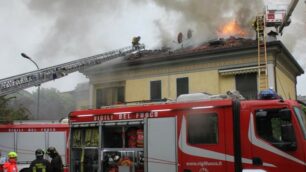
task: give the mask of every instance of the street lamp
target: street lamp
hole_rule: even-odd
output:
[[[37,87],[38,87],[37,94],[37,106],[36,115],[36,119],[38,119],[39,115],[39,111],[40,97],[40,84],[38,84]],[[37,68],[38,71],[40,69],[36,62],[24,53],[21,53],[21,56],[33,62]]]

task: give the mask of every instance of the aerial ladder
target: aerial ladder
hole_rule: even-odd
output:
[[[282,34],[284,27],[289,25],[291,22],[290,15],[291,17],[292,13],[294,10],[299,0],[291,0],[291,1],[287,9],[287,12],[281,25],[279,26],[278,31],[278,32]]]
[[[4,96],[30,87],[37,86],[41,84],[46,82],[64,77],[71,73],[93,66],[112,60],[119,57],[126,56],[130,54],[144,50],[145,48],[144,44],[140,44],[136,46],[131,46],[115,50],[100,54],[80,59],[65,63],[53,66],[22,74],[6,78],[0,80],[0,96]]]
[[[253,24],[253,26],[256,31],[256,35],[258,43],[258,80],[259,84],[258,85],[259,91],[266,89],[269,87],[268,74],[268,66],[267,68],[268,63],[267,54],[266,37],[265,28],[268,27],[275,27],[276,31],[275,34],[280,34],[282,35],[284,27],[288,26],[291,22],[290,17],[296,6],[299,0],[291,0],[291,1],[287,8],[286,9],[277,7],[273,9],[274,8],[268,8],[268,5],[267,7],[264,15],[260,15],[256,16],[256,18]]]

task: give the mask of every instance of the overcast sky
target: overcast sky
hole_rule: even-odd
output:
[[[20,53],[25,53],[38,63],[41,68],[47,67],[73,60],[120,48],[130,45],[131,38],[138,35],[142,37],[141,42],[145,44],[147,49],[160,48],[161,45],[173,43],[178,32],[186,32],[190,27],[194,32],[195,37],[199,39],[194,42],[204,41],[214,38],[216,27],[230,18],[235,18],[244,26],[249,26],[250,18],[256,15],[262,4],[252,0],[232,0],[228,1],[220,0],[211,1],[185,0],[92,0],[88,1],[84,0],[0,0],[0,78],[3,78],[35,70],[36,68],[32,62],[21,57]],[[284,30],[284,34],[281,39],[303,68],[306,71],[306,7],[305,2],[301,0],[293,14],[291,25]],[[76,84],[88,80],[81,74],[75,73],[61,79],[42,84],[43,87],[55,87],[61,91],[68,91],[74,89]],[[298,94],[306,95],[306,79],[305,74],[298,78]]]

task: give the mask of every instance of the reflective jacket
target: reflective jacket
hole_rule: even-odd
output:
[[[35,159],[35,160],[31,162],[30,167],[30,172],[51,172],[51,165],[49,161],[42,158],[40,159]]]
[[[16,162],[6,162],[5,164],[4,162],[3,168],[4,172],[18,172],[18,171],[17,167]]]

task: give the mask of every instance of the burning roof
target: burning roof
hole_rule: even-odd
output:
[[[178,44],[181,45],[180,49],[172,50],[169,48],[164,48],[160,50],[147,50],[140,53],[131,55],[126,58],[129,60],[131,60],[139,58],[148,58],[152,56],[157,57],[162,56],[166,56],[185,53],[191,53],[199,51],[209,51],[234,47],[241,47],[248,46],[252,45],[252,46],[257,44],[257,41],[250,39],[246,38],[251,36],[255,32],[251,33],[248,29],[243,28],[235,19],[221,25],[220,25],[215,34],[219,38],[217,39],[208,41],[196,46],[188,46],[182,41],[183,37],[182,33],[180,32],[178,36]],[[189,36],[188,41],[191,37],[191,33],[190,32],[190,38]],[[184,45],[187,47],[185,47],[182,45]]]
[[[219,58],[229,58],[234,57],[231,55],[238,53],[237,55],[243,55],[252,53],[257,57],[257,52],[258,44],[257,40],[238,37],[230,37],[226,39],[222,38],[213,40],[206,42],[194,47],[182,47],[178,49],[174,50],[167,48],[158,49],[154,50],[146,50],[124,57],[124,60],[117,61],[111,64],[102,64],[98,66],[83,71],[85,75],[89,76],[107,72],[111,72],[127,70],[134,68],[140,69],[141,68],[154,67],[158,66],[171,64],[172,65],[181,64],[187,62],[193,62],[207,60],[211,60]],[[304,71],[281,41],[275,41],[267,42],[267,51],[270,53],[277,52],[281,51],[284,55],[283,57],[288,59],[292,64],[296,70],[296,74],[300,75],[304,73]]]
[[[233,20],[223,25],[218,29],[217,34],[220,37],[226,37],[230,36],[239,37],[247,37],[245,36],[249,35],[248,31],[240,26],[238,22],[235,20]]]
[[[185,47],[178,49],[174,50],[168,49],[170,48],[165,48],[158,50],[147,50],[143,51],[140,53],[129,55],[126,59],[131,61],[135,60],[139,58],[145,59],[150,58],[157,58],[163,56],[169,56],[183,54],[187,54],[199,52],[207,52],[220,50],[221,51],[230,48],[239,48],[251,46],[255,46],[257,45],[257,41],[255,40],[242,38],[240,37],[230,37],[226,39],[222,38],[208,41],[208,42],[203,43],[198,46],[192,47]]]
[[[151,50],[144,50],[140,52],[126,56],[124,60],[113,64],[111,71],[115,70],[112,68],[121,69],[124,69],[120,67],[126,67],[126,69],[130,67],[135,66],[141,67],[141,65],[150,66],[159,66],[162,64],[178,64],[184,61],[190,61],[208,59],[212,59],[219,58],[228,57],[228,53],[232,54],[233,52],[237,52],[241,54],[249,53],[251,52],[257,55],[258,41],[254,39],[250,39],[252,33],[240,25],[236,20],[232,20],[221,26],[219,28],[216,33],[215,37],[219,37],[216,39],[204,42],[201,44],[193,45],[189,44],[192,43],[191,34],[187,40],[183,41],[183,36],[179,39],[175,49],[171,48],[165,47],[161,49]],[[283,51],[286,55],[293,63],[297,67],[300,74],[304,72],[291,54],[287,49],[281,42],[274,39],[269,42],[267,42],[267,46],[270,47],[268,51],[277,49]],[[109,65],[104,65],[106,71]],[[253,35],[254,37],[255,32],[254,30]],[[181,31],[179,35],[182,35]]]
[[[258,44],[257,40],[238,37],[230,37],[226,39],[222,38],[209,41],[195,47],[187,47],[175,50],[171,50],[166,48],[158,50],[146,50],[139,53],[127,56],[125,62],[121,63],[127,65],[132,65],[151,64],[160,62],[165,61],[169,61],[186,58],[191,59],[191,58],[195,59],[199,58],[204,59],[219,57],[224,57],[225,53],[237,51],[242,53],[250,50],[257,54],[257,50]],[[275,41],[267,42],[268,52],[270,48],[272,51],[277,49],[282,51],[298,70],[298,75],[303,74],[304,71],[292,55],[284,45],[281,41]]]

